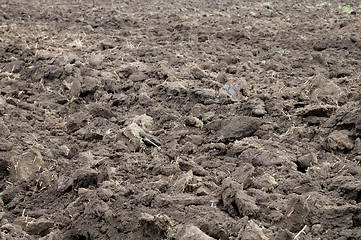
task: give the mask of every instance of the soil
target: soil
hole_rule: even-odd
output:
[[[321,2],[317,0],[284,1],[174,1],[166,0],[152,1],[2,0],[0,7],[0,239],[79,239],[262,239],[334,239],[361,240],[361,4],[356,0]]]

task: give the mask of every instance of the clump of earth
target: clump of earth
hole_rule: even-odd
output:
[[[251,239],[345,239],[352,240],[361,239],[361,40],[361,4],[353,0],[320,2],[314,0],[296,1],[155,1],[62,1],[14,0],[0,2],[0,239],[169,239],[177,240],[202,239],[242,240]]]

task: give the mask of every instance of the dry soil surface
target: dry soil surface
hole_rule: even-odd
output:
[[[0,239],[80,240],[91,239],[146,239],[201,240],[214,239],[253,240],[332,239],[361,240],[361,166],[361,6],[359,0],[329,1],[325,2],[314,0],[244,1],[187,1],[161,0],[157,1],[1,0],[0,8]]]

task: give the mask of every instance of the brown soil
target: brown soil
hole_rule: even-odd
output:
[[[3,0],[0,7],[0,239],[180,239],[279,239],[361,239],[361,41],[361,6],[359,0],[331,1],[306,0],[276,1],[180,1],[162,0],[156,1]]]

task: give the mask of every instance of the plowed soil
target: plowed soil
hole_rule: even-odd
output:
[[[1,0],[0,6],[0,239],[82,240],[87,239],[180,239],[262,240],[325,239],[360,240],[361,236],[361,7],[359,0],[330,1],[324,2],[314,0],[244,1],[173,1],[169,0],[149,1],[11,0]]]

